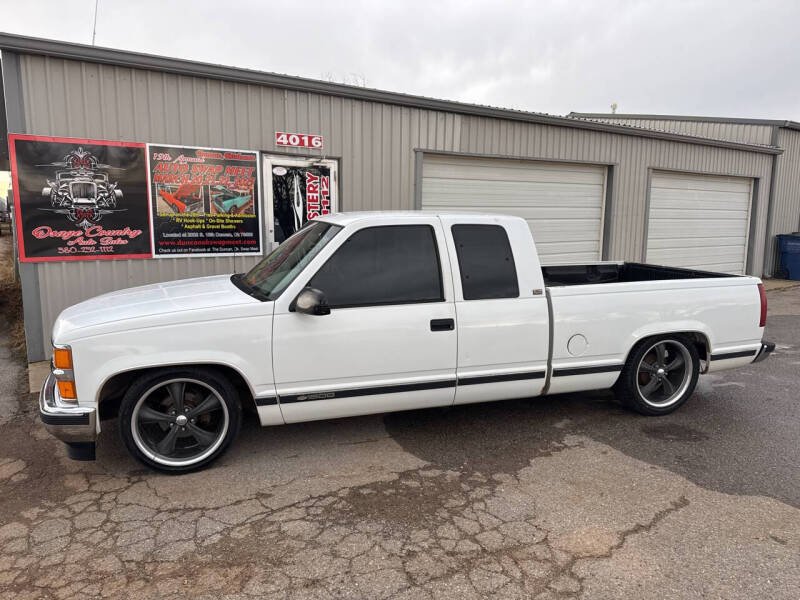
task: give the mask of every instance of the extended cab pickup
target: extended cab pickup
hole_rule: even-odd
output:
[[[692,395],[699,373],[738,367],[765,358],[775,345],[762,340],[766,316],[766,298],[758,278],[620,262],[541,266],[528,224],[520,218],[493,215],[390,213],[337,214],[316,219],[285,241],[246,274],[205,277],[132,288],[93,298],[62,311],[53,329],[53,369],[40,394],[40,413],[49,430],[68,444],[72,458],[93,459],[101,415],[118,415],[122,440],[135,457],[151,467],[172,472],[196,469],[219,457],[237,435],[243,408],[253,408],[263,426],[382,412],[613,388],[626,407],[650,416],[674,411]]]

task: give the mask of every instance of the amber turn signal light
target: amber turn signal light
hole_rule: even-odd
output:
[[[71,349],[65,348],[55,348],[53,355],[53,363],[56,368],[61,369],[73,369]]]
[[[73,381],[62,381],[60,380],[57,382],[59,393],[62,399],[77,399],[75,384]]]

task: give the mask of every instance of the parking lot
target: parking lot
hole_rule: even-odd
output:
[[[24,366],[5,346],[0,349],[0,598],[458,598],[797,598],[800,588],[800,415],[797,390],[800,379],[800,288],[771,292],[767,338],[778,342],[777,351],[764,363],[723,374],[703,376],[695,396],[673,416],[647,419],[624,411],[604,392],[364,417],[262,429],[250,418],[234,448],[209,470],[185,476],[166,476],[143,469],[123,451],[112,422],[104,422],[96,463],[67,461],[63,445],[49,437],[37,420],[35,397],[26,393]]]

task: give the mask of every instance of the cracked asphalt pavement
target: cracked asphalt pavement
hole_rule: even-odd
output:
[[[703,376],[695,396],[674,415],[651,419],[626,412],[606,393],[581,394],[373,416],[262,429],[250,418],[233,448],[209,470],[182,476],[165,476],[145,469],[125,454],[112,421],[103,422],[96,463],[73,462],[37,421],[35,397],[23,392],[24,367],[3,345],[0,359],[0,598],[365,598],[369,599],[572,598],[800,598],[800,411],[797,392],[800,377],[800,288],[772,292],[767,337],[778,343],[777,351],[764,363],[724,374]]]

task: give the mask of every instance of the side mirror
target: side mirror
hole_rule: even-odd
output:
[[[290,307],[290,310],[306,314],[320,316],[330,314],[330,308],[323,292],[317,289],[309,287],[305,287],[298,295]]]

